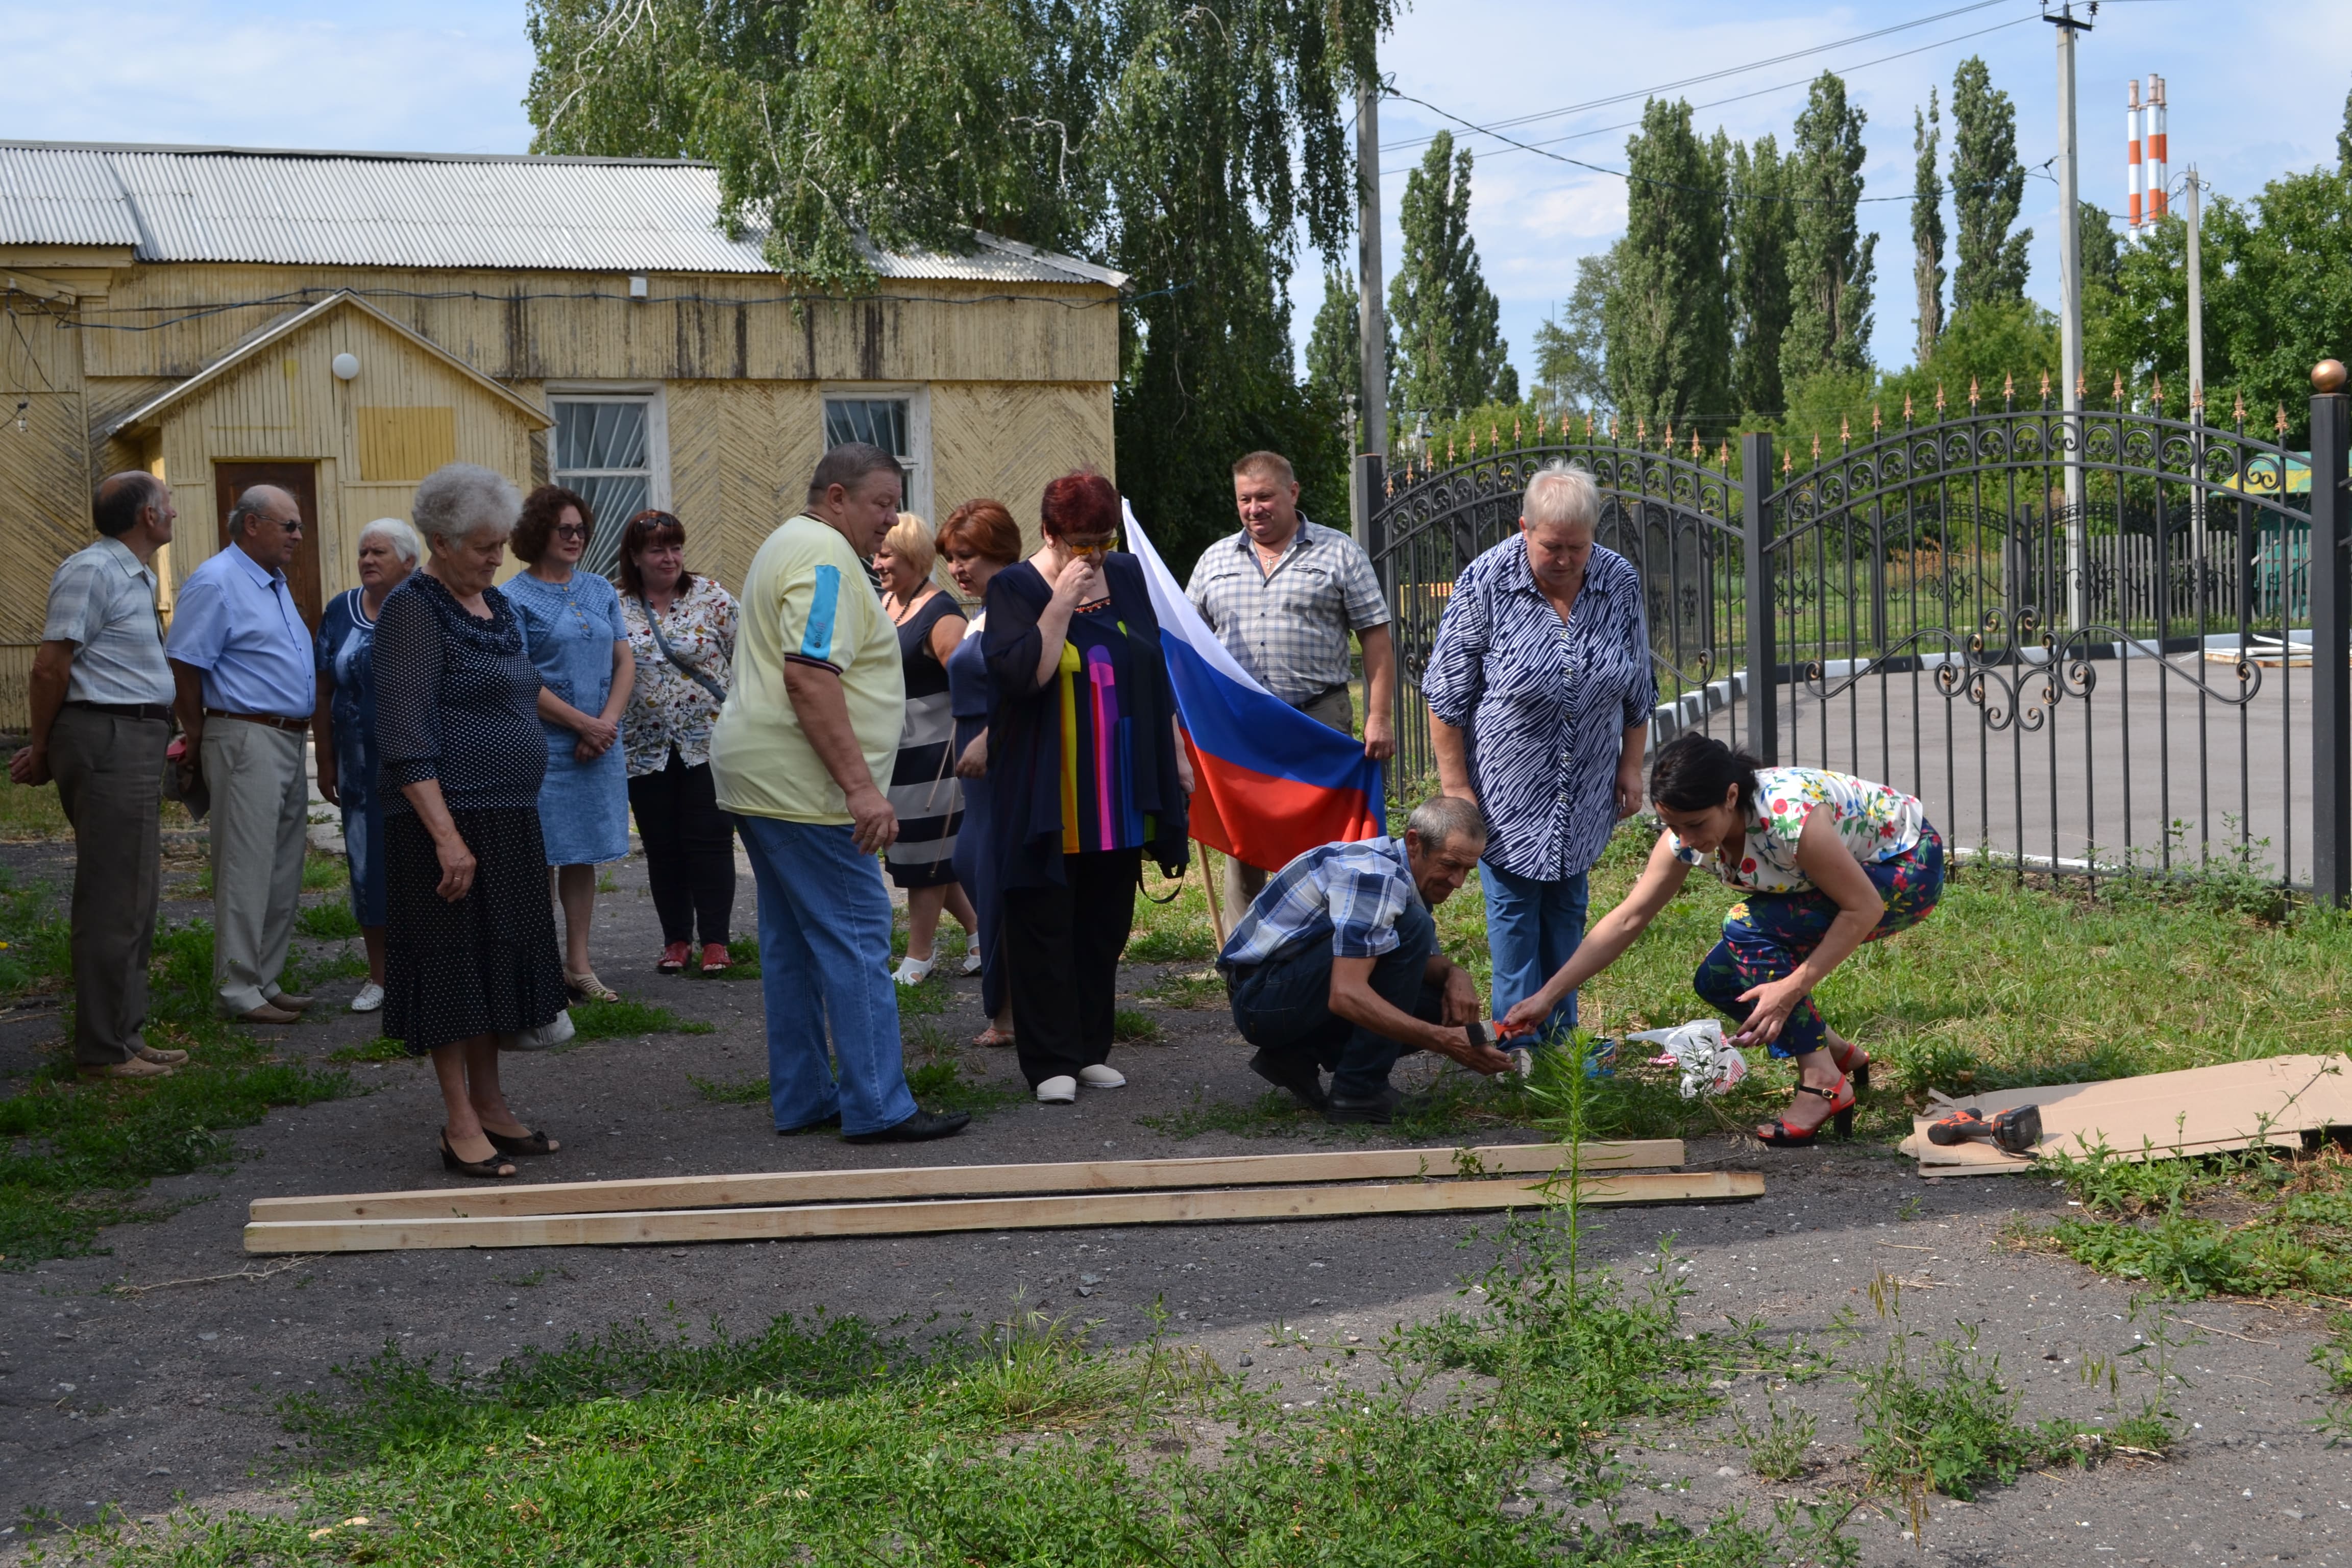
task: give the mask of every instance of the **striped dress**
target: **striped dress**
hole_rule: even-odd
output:
[[[955,883],[957,878],[952,860],[961,817],[961,787],[954,773],[953,721],[948,674],[929,647],[931,632],[940,619],[962,613],[953,596],[939,591],[924,601],[898,628],[906,695],[906,717],[887,795],[899,825],[899,836],[886,852],[892,881],[904,889]]]

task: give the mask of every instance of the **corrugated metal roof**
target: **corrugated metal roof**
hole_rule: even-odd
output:
[[[719,228],[720,195],[715,169],[705,163],[638,160],[366,153],[0,142],[0,244],[133,246],[141,260],[747,274],[772,273],[756,236],[730,237]],[[1120,273],[982,235],[980,251],[968,257],[923,252],[877,256],[877,272],[893,279],[1124,284]]]

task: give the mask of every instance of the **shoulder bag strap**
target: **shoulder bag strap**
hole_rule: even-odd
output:
[[[685,660],[668,643],[659,625],[658,614],[647,602],[641,601],[650,632],[661,654],[683,674],[698,684],[717,701],[723,705],[727,695],[726,689],[706,672]]]

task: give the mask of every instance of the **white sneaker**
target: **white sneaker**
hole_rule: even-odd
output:
[[[1097,1064],[1083,1068],[1077,1076],[1079,1082],[1088,1088],[1102,1089],[1113,1089],[1124,1086],[1128,1081],[1122,1074],[1106,1065]]]
[[[363,984],[349,1005],[349,1010],[353,1013],[368,1013],[380,1010],[383,1005],[385,994],[382,986],[371,981]]]
[[[976,975],[982,973],[983,965],[981,949],[976,944],[969,949],[963,963],[961,972],[965,976]]]
[[[1035,1089],[1035,1098],[1041,1104],[1066,1104],[1074,1102],[1076,1099],[1077,1080],[1067,1075],[1053,1077],[1038,1084]]]
[[[893,973],[894,980],[898,985],[911,987],[920,984],[935,968],[936,959],[918,961],[907,956]]]

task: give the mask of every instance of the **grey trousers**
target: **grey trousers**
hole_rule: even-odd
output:
[[[1264,888],[1270,869],[1250,866],[1230,857],[1226,858],[1223,893],[1226,904],[1223,912],[1228,932],[1234,929]],[[1343,686],[1299,710],[1312,719],[1342,733],[1353,733],[1352,705],[1349,689]]]
[[[145,1043],[142,1033],[148,1011],[150,965],[160,890],[160,815],[163,767],[171,728],[163,719],[140,720],[69,707],[60,710],[49,734],[49,759],[63,809],[76,836],[76,869],[71,905],[70,942],[76,989],[75,1058],[79,1066],[109,1066],[130,1060]]]
[[[205,724],[201,752],[209,793],[215,912],[214,984],[221,1005],[232,1017],[251,1011],[278,994],[301,888],[308,796],[303,735],[242,721],[213,717]]]

